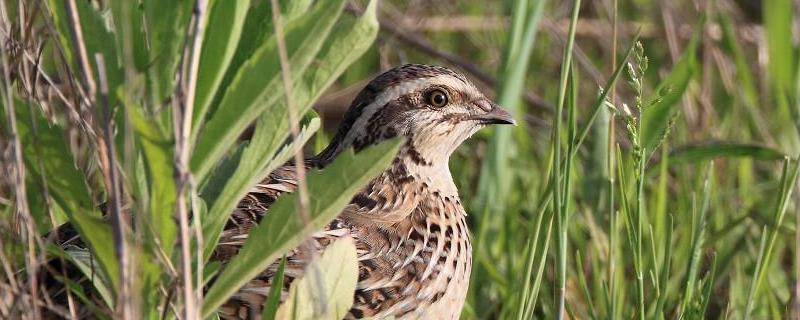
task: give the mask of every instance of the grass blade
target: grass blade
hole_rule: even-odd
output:
[[[206,114],[218,90],[223,89],[220,85],[235,53],[250,4],[249,0],[239,1],[217,1],[212,4],[209,12],[208,25],[217,27],[208,28],[205,32],[197,78],[197,85],[192,128],[197,128]],[[198,130],[193,130],[196,136]]]
[[[747,157],[759,160],[775,160],[782,159],[787,155],[777,150],[763,145],[731,142],[712,142],[708,143],[684,145],[676,148],[672,151],[669,157],[676,162],[699,162],[711,160],[717,158],[724,158]]]
[[[284,285],[283,286],[284,278],[284,272],[286,261],[286,256],[284,255],[273,277],[274,281],[271,285],[269,294],[263,307],[262,316],[262,320],[274,320],[279,306]]]

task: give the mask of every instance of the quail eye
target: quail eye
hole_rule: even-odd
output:
[[[448,100],[447,96],[442,90],[436,89],[431,92],[429,96],[429,101],[430,105],[437,108],[441,108],[447,104]]]

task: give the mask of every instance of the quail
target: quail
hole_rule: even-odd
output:
[[[284,276],[285,292],[292,281],[303,276],[310,250],[321,250],[338,238],[351,237],[357,246],[359,274],[353,304],[347,315],[348,319],[369,317],[380,318],[392,316],[396,319],[458,319],[467,294],[472,260],[470,238],[464,209],[448,165],[449,157],[458,146],[478,130],[491,124],[516,124],[511,115],[484,95],[465,76],[445,67],[416,64],[407,64],[389,70],[373,79],[354,99],[330,144],[319,154],[306,160],[305,166],[310,170],[323,169],[342,152],[350,148],[358,151],[391,138],[401,137],[406,140],[389,167],[360,190],[335,220],[311,236],[313,246],[301,246],[288,253]],[[281,194],[295,190],[295,165],[291,163],[277,169],[259,184],[255,185],[239,203],[226,226],[212,258],[223,263],[233,258],[244,243],[243,237],[264,215],[269,214],[269,207]],[[255,318],[259,316],[277,269],[277,263],[270,266],[242,288],[219,310],[224,318]]]

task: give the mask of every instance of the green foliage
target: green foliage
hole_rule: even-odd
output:
[[[195,110],[193,114],[193,126],[197,127],[206,114],[223,79],[224,74],[231,62],[241,36],[246,15],[250,7],[250,0],[243,1],[214,1],[210,10],[211,14],[207,23],[207,29],[203,43],[201,58],[202,62],[199,66],[197,88],[198,95],[196,99]]]
[[[278,49],[274,36],[262,44],[240,68],[230,85],[224,93],[223,97],[206,124],[202,127],[203,131],[198,136],[197,144],[192,159],[192,170],[198,181],[203,181],[211,169],[225,154],[226,150],[258,115],[264,112],[279,112],[270,108],[278,102],[280,95],[273,94],[281,88],[279,76],[280,66],[275,63],[278,59]],[[344,0],[321,2],[309,12],[295,20],[286,21],[287,52],[290,58],[291,72],[295,79],[300,79],[326,40],[333,26],[343,9]],[[196,126],[194,130],[199,130],[201,126]]]
[[[435,48],[469,62],[462,69],[497,70],[496,89],[486,93],[514,114],[519,126],[485,129],[456,151],[450,166],[467,212],[474,247],[472,279],[462,319],[528,319],[537,318],[614,319],[789,318],[796,296],[796,192],[800,123],[800,79],[794,2],[783,0],[755,1],[757,8],[744,7],[749,1],[666,2],[650,1],[551,1],[529,0],[487,2],[459,0],[441,4],[400,1],[290,0],[279,0],[292,79],[292,98],[301,119],[299,137],[291,139],[270,1],[209,1],[203,17],[193,17],[195,1],[75,1],[78,24],[72,22],[66,1],[7,2],[10,25],[4,27],[11,93],[0,78],[4,117],[0,126],[4,180],[0,184],[0,232],[0,262],[22,271],[30,250],[35,258],[63,259],[86,277],[84,283],[56,276],[93,318],[115,318],[122,281],[131,281],[135,316],[145,319],[182,318],[180,247],[175,212],[179,197],[176,170],[175,110],[187,92],[179,86],[190,71],[193,18],[203,22],[199,55],[189,146],[191,178],[186,201],[193,219],[190,227],[194,286],[208,292],[199,308],[207,319],[243,283],[297,245],[338,213],[355,191],[387,164],[399,141],[340,157],[333,165],[308,175],[311,219],[307,225],[296,218],[296,196],[282,197],[250,235],[240,255],[226,266],[208,260],[233,209],[249,189],[313,139],[319,148],[327,142],[321,131],[350,100],[340,98],[384,67],[407,62],[446,64],[409,38],[427,40]],[[292,287],[288,303],[280,305],[280,290],[271,290],[263,315],[265,319],[340,318],[353,297],[355,254],[352,244],[338,240]],[[99,139],[107,109],[113,116],[113,132],[128,224],[124,232],[133,262],[130,279],[120,279],[112,226],[100,208],[107,198]],[[24,164],[27,199],[41,243],[28,244],[14,230],[16,220],[9,118],[15,121]],[[53,231],[64,220],[72,225],[81,248],[52,246]],[[24,83],[38,67],[58,84],[36,77],[37,96]],[[334,97],[333,108],[310,112],[321,96]],[[72,33],[79,24],[87,56],[81,57]],[[100,96],[101,68],[109,88],[108,109]],[[558,108],[543,108],[529,101],[534,93]],[[378,16],[382,25],[396,24],[400,32],[383,30],[378,40]],[[81,58],[85,58],[94,92],[85,81]],[[618,33],[609,32],[615,15],[620,20]],[[323,295],[311,277],[326,280]],[[19,18],[19,12],[37,13],[31,21]],[[58,98],[45,104],[42,95]]]
[[[27,170],[38,190],[42,190],[46,186],[50,193],[51,201],[65,213],[85,242],[91,249],[100,266],[99,271],[103,273],[104,278],[109,280],[108,287],[115,288],[119,285],[119,279],[117,271],[118,264],[113,253],[113,241],[110,227],[101,219],[99,210],[93,205],[87,185],[86,178],[75,166],[69,150],[64,140],[64,132],[57,127],[51,126],[39,115],[32,112],[33,108],[20,100],[15,101],[20,139],[23,148],[23,156]],[[46,214],[40,212],[36,214]]]
[[[17,125],[34,213],[43,233],[53,228],[49,221],[68,220],[78,233],[77,243],[89,248],[48,249],[83,272],[103,301],[92,302],[84,286],[59,276],[73,294],[87,304],[89,312],[102,319],[117,307],[124,282],[131,290],[127,299],[141,318],[159,318],[184,305],[184,296],[167,301],[161,292],[176,291],[179,273],[198,273],[201,269],[181,270],[180,244],[175,213],[179,198],[176,170],[179,152],[174,124],[187,95],[194,95],[193,113],[188,143],[193,172],[187,204],[195,218],[191,227],[192,262],[205,265],[203,276],[190,275],[196,287],[208,286],[208,296],[200,307],[207,317],[247,280],[334,218],[361,187],[388,165],[402,141],[393,141],[356,154],[346,153],[323,171],[308,173],[311,219],[307,225],[297,217],[296,196],[282,197],[258,227],[235,261],[223,266],[206,262],[229,215],[250,187],[297,153],[320,127],[320,120],[309,111],[316,100],[375,40],[378,28],[375,2],[371,2],[360,17],[344,12],[345,1],[283,1],[281,7],[295,90],[291,93],[303,120],[299,137],[290,139],[286,103],[282,100],[277,48],[268,0],[252,7],[249,1],[209,1],[207,8],[194,7],[194,1],[143,1],[139,3],[115,2],[108,8],[77,0],[74,12],[67,2],[49,1],[45,8],[55,27],[57,45],[62,48],[78,99],[64,101],[80,106],[76,114],[65,113],[55,123],[41,111],[51,106],[22,98],[24,91],[13,92],[15,114],[9,115]],[[107,109],[115,116],[111,128],[118,159],[109,166],[121,172],[123,214],[130,221],[120,229],[129,251],[123,253],[136,262],[127,271],[135,277],[121,279],[114,228],[100,208],[107,198],[103,167],[98,165],[105,147],[101,141]],[[357,276],[355,250],[337,243],[318,263],[343,266],[334,276],[349,274],[346,281],[327,289],[353,292]],[[350,293],[335,297],[331,291],[331,308],[339,318],[353,300]],[[242,133],[252,125],[256,129],[248,141],[237,142]],[[36,250],[16,242],[9,250]],[[88,61],[88,75],[82,76],[84,61]],[[82,140],[77,144],[70,134],[78,134]],[[279,300],[270,299],[273,313]],[[75,13],[80,29],[70,19]]]

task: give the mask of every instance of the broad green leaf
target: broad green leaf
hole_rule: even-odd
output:
[[[141,147],[144,157],[143,162],[147,169],[149,185],[149,201],[146,214],[147,220],[145,225],[152,227],[153,237],[158,237],[159,242],[167,257],[171,256],[173,250],[177,232],[177,228],[172,215],[175,209],[175,204],[177,193],[174,179],[173,166],[173,152],[172,147],[174,142],[154,124],[154,121],[146,119],[141,112],[142,108],[123,98],[127,115],[132,126],[136,133],[137,140]]]
[[[232,58],[217,89],[209,108],[202,113],[206,116],[214,112],[222,97],[222,93],[228,88],[240,68],[254,53],[257,49],[265,43],[274,32],[271,17],[271,6],[270,1],[262,1],[250,8],[247,12],[242,30],[246,30],[248,32],[242,32]],[[284,23],[286,25],[306,13],[312,1],[308,0],[280,0],[281,11]],[[193,140],[196,136],[201,122],[196,122],[193,127]]]
[[[173,174],[173,149],[174,143],[158,126],[155,118],[144,116],[142,107],[130,101],[125,91],[119,90],[120,99],[125,106],[126,116],[132,130],[132,140],[135,141],[132,153],[136,155],[136,167],[133,179],[135,179],[132,197],[137,200],[132,205],[134,223],[139,245],[131,247],[133,256],[137,256],[137,290],[142,297],[141,302],[142,317],[158,317],[158,307],[161,303],[160,298],[146,293],[158,289],[159,283],[167,274],[162,261],[155,256],[172,257],[176,244],[177,228],[173,215],[177,193]]]
[[[786,155],[780,151],[761,145],[730,142],[717,142],[713,143],[707,143],[681,146],[673,150],[670,155],[671,160],[677,162],[696,162],[705,161],[721,157],[729,158],[736,157],[748,157],[761,160],[774,160],[783,159]]]
[[[199,135],[191,163],[192,172],[198,181],[203,181],[213,166],[224,156],[238,136],[263,112],[267,110],[277,102],[281,95],[275,93],[281,91],[282,86],[278,77],[280,69],[276,44],[273,36],[269,41],[265,42],[241,68],[222,98],[220,104],[203,130]],[[296,20],[288,23],[285,36],[287,51],[290,57],[291,72],[293,79],[299,79],[310,64],[325,41],[334,41],[327,38],[344,5],[343,0],[319,2],[311,12]]]
[[[651,103],[646,106],[641,117],[641,122],[642,132],[640,133],[642,144],[648,154],[652,154],[663,138],[667,131],[670,120],[676,111],[675,107],[688,87],[689,82],[698,70],[696,52],[698,43],[703,24],[705,23],[701,22],[689,43],[667,77],[656,87],[654,95],[666,92],[660,99],[654,98],[650,99]]]
[[[209,27],[205,33],[198,72],[193,123],[193,127],[197,126],[204,117],[216,93],[220,88],[220,84],[234,54],[241,36],[247,12],[250,7],[250,0],[240,1],[215,1],[210,9],[210,14],[208,22]]]
[[[101,270],[110,281],[110,286],[116,289],[119,282],[118,275],[118,266],[113,248],[114,242],[109,224],[102,219],[99,211],[93,203],[88,190],[83,173],[76,167],[70,151],[65,140],[67,136],[60,128],[50,125],[38,114],[31,114],[28,105],[19,99],[15,101],[19,134],[23,150],[23,155],[28,175],[32,175],[32,181],[38,184],[40,189],[45,179],[51,196],[56,205],[63,209],[68,218],[80,235],[82,240],[89,246],[98,262]],[[31,126],[35,120],[36,132],[32,131]],[[40,157],[46,161],[38,161]]]
[[[254,227],[239,254],[229,262],[206,295],[202,311],[204,317],[212,313],[244,284],[266,268],[285,252],[297,246],[314,232],[336,217],[352,198],[368,181],[376,176],[389,165],[403,142],[399,140],[392,140],[354,154],[350,150],[338,156],[336,160],[324,169],[309,171],[307,178],[309,202],[308,212],[310,220],[306,223],[302,222],[297,214],[297,193],[282,196],[271,206],[270,211],[258,226]]]
[[[273,34],[273,28],[271,22],[270,1],[259,1],[261,2],[250,8],[247,12],[243,28],[247,32],[242,32],[237,47],[220,84],[216,94],[208,110],[206,110],[204,115],[207,119],[209,114],[213,114],[222,97],[223,93],[227,90],[242,65],[247,62],[257,49],[265,43],[269,35]],[[198,122],[193,125],[193,136],[195,139],[203,122]]]
[[[280,0],[279,2],[281,13],[284,19],[291,20],[302,15],[307,12],[311,5],[313,1],[311,0]]]
[[[151,101],[150,106],[156,108],[165,104],[167,99],[172,93],[175,83],[175,76],[181,56],[180,50],[183,46],[188,25],[195,1],[187,1],[142,0],[141,5],[144,12],[145,27],[149,36],[147,40],[149,47],[149,57],[147,73],[147,86]]]
[[[313,64],[313,68],[309,68],[303,75],[301,81],[295,83],[295,101],[300,108],[300,113],[306,112],[319,97],[344,71],[367,51],[374,41],[377,35],[379,27],[377,19],[377,1],[371,1],[365,10],[362,16],[356,19],[348,15],[343,16],[336,24],[329,36],[327,41],[318,54]],[[281,104],[286,103],[282,99]]]
[[[353,295],[358,279],[358,268],[356,248],[352,238],[348,237],[337,240],[326,248],[321,258],[313,261],[306,269],[305,275],[300,279],[293,282],[289,292],[288,298],[279,308],[276,315],[276,319],[283,320],[302,320],[323,319],[336,320],[343,319],[353,304]],[[315,284],[322,284],[321,288]],[[318,275],[319,279],[313,279]]]
[[[144,20],[144,13],[140,5],[139,1],[110,1],[117,38],[117,50],[122,53],[121,57],[125,64],[132,64],[137,71],[143,71],[147,69],[149,60],[149,56],[147,40],[147,35],[143,26]],[[131,57],[127,56],[126,50],[130,50]],[[133,61],[126,60],[131,58]]]
[[[318,134],[320,126],[320,119],[316,113],[309,112],[312,116],[300,121],[303,126],[298,135],[297,142],[293,141],[289,144],[282,146],[278,151],[274,153],[272,161],[266,163],[266,165],[261,168],[260,172],[264,176],[271,172],[279,166],[284,164],[292,158],[296,150],[303,148],[314,134]]]

